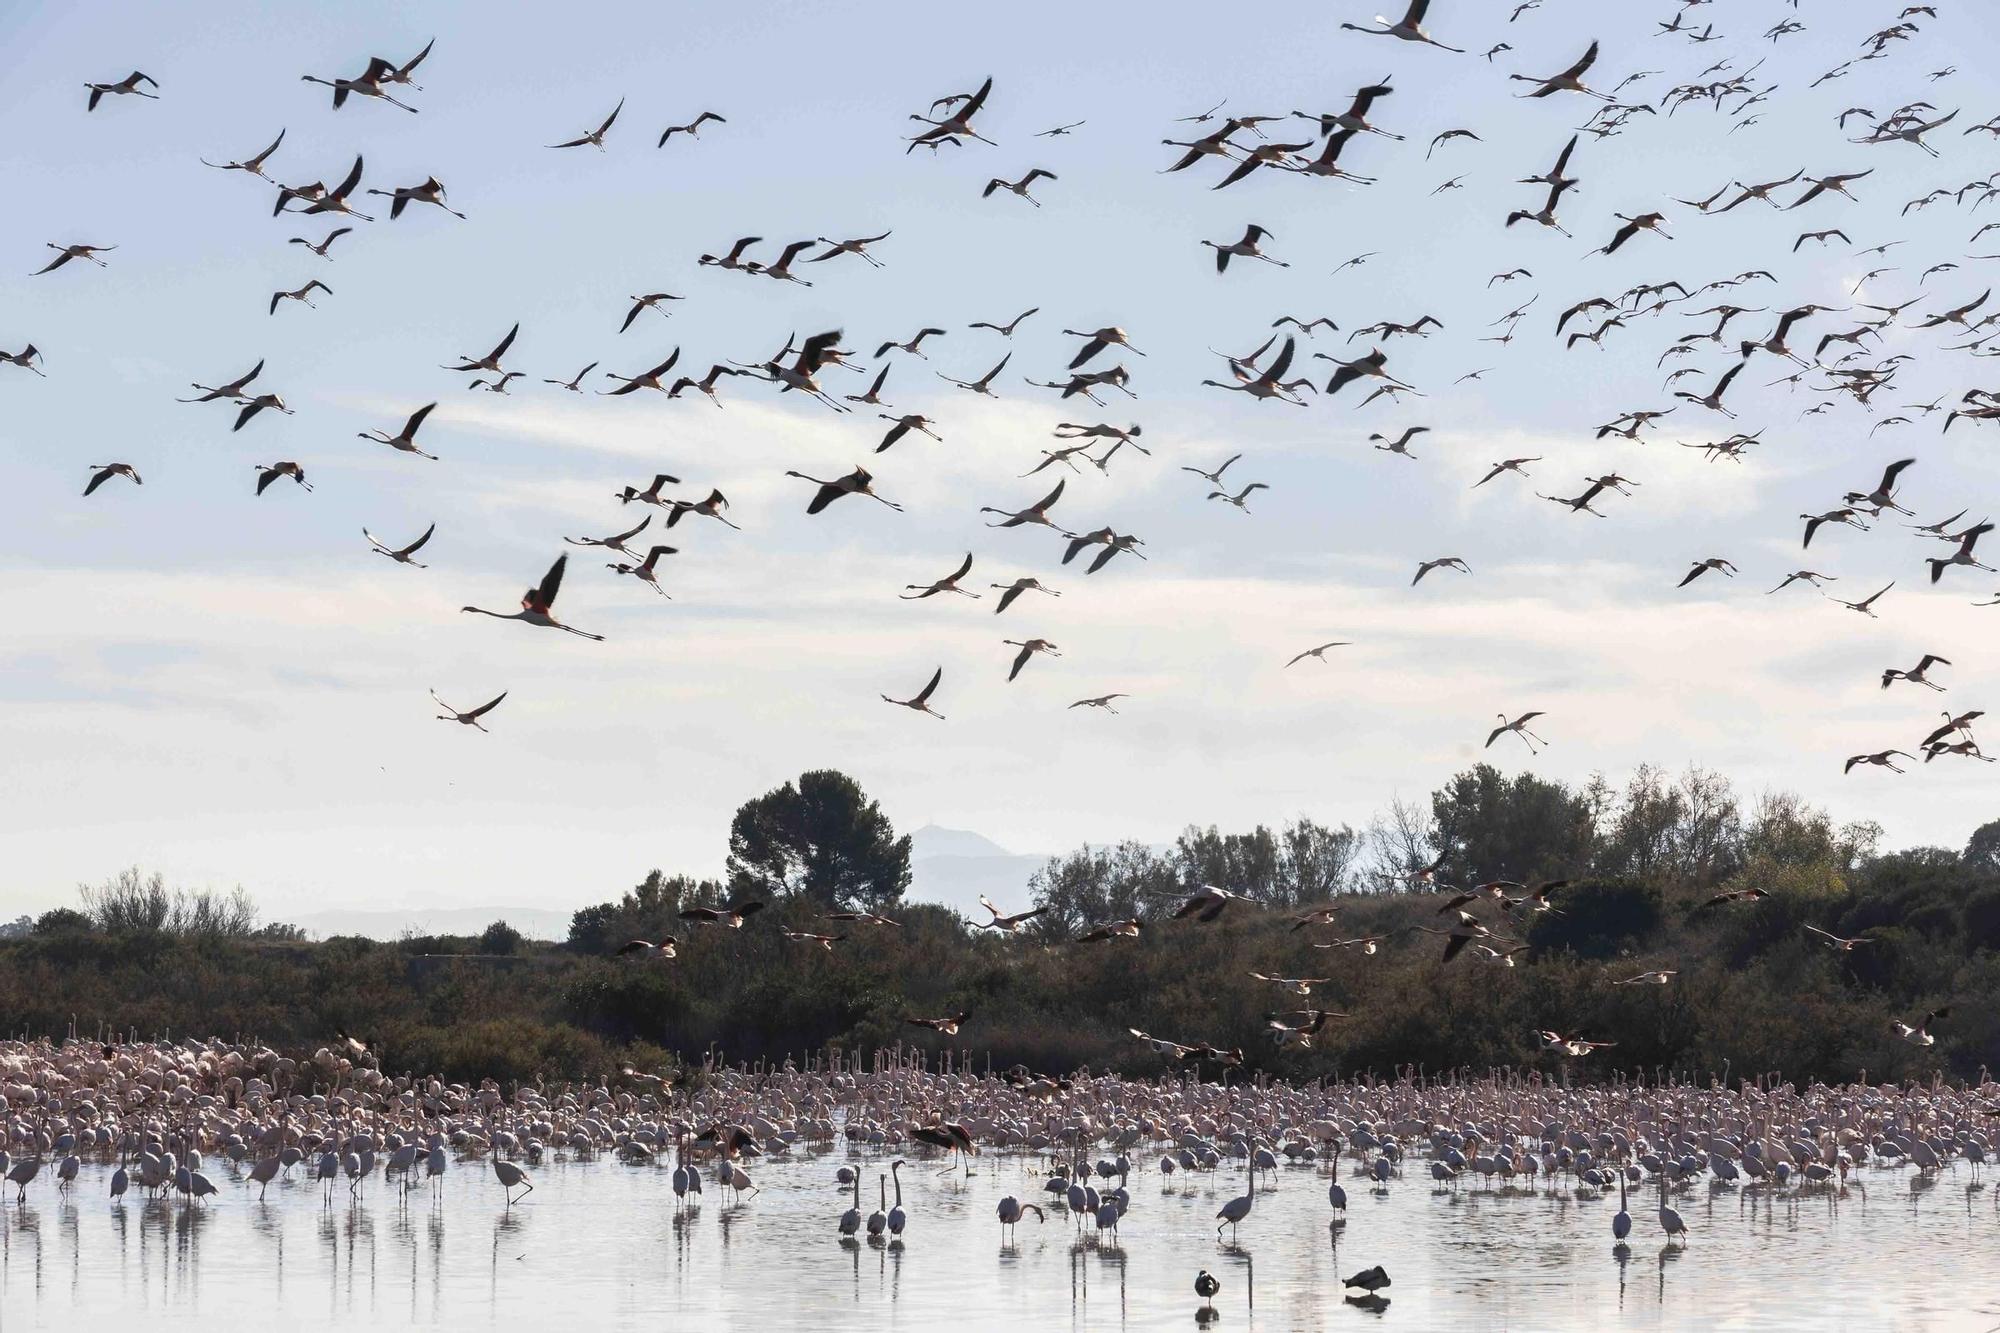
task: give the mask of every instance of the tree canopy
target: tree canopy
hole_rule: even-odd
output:
[[[1577,786],[1472,767],[1418,800],[1400,802],[1365,832],[1303,820],[1228,830],[1190,825],[1172,843],[1089,845],[1046,863],[1029,886],[1046,911],[1013,938],[931,903],[896,902],[897,929],[848,924],[829,952],[784,935],[824,931],[827,906],[891,904],[908,879],[908,845],[848,778],[812,774],[747,803],[738,817],[730,885],[655,872],[613,899],[575,913],[567,947],[520,940],[501,922],[481,935],[274,945],[243,896],[183,894],[134,871],[41,918],[27,937],[0,939],[0,1008],[20,1030],[253,1031],[284,1048],[318,1043],[335,1027],[369,1033],[397,1069],[459,1078],[585,1078],[721,1049],[733,1060],[802,1056],[834,1044],[851,1053],[911,1042],[910,1014],[975,1013],[967,1042],[1002,1066],[1160,1073],[1174,1068],[1127,1029],[1245,1049],[1250,1070],[1287,1076],[1517,1066],[1556,1070],[1532,1033],[1547,1026],[1610,1043],[1581,1075],[1779,1071],[1791,1078],[1924,1078],[2000,1067],[2000,827],[1986,826],[1961,851],[1917,846],[1883,854],[1874,824],[1841,824],[1793,795],[1740,796],[1714,772],[1641,770],[1616,786],[1597,777]],[[1474,909],[1518,951],[1441,958],[1438,909],[1475,878],[1566,878],[1545,912]],[[1264,1016],[1286,1001],[1252,974],[1325,977],[1313,1000],[1347,1015],[1308,1050],[1273,1047]],[[677,912],[739,892],[772,899],[742,930],[685,930]],[[1214,921],[1166,919],[1182,896],[1205,882],[1245,896]],[[1891,1027],[1948,1005],[1935,1046],[1912,1046]],[[1146,923],[1137,938],[1078,944],[1086,924],[1134,916]],[[618,952],[626,940],[679,936],[678,954]],[[1381,941],[1373,955],[1326,946],[1360,936]],[[1672,974],[1668,986],[1617,984],[1659,969]],[[1294,908],[1324,904],[1333,919],[1297,921]],[[1867,944],[1841,951],[1806,927]],[[1763,896],[1712,903],[1716,893],[1754,888]],[[1435,883],[1408,877],[1443,857]],[[507,950],[533,965],[495,966]]]
[[[729,886],[732,896],[804,896],[826,907],[879,910],[898,901],[910,883],[910,838],[897,835],[888,818],[851,777],[834,770],[813,770],[740,806],[733,820],[729,840]]]
[[[1962,857],[1966,863],[1987,871],[2000,872],[2000,820],[1994,820],[1981,826],[1971,834]]]
[[[698,881],[683,875],[668,877],[655,867],[642,882],[613,902],[602,903],[580,909],[573,914],[567,941],[576,948],[593,953],[607,952],[632,939],[658,940],[677,931],[679,908],[685,903],[720,901],[724,887],[716,881]]]

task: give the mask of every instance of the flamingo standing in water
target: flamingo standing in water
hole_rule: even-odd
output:
[[[899,1169],[905,1162],[899,1158],[892,1162],[891,1175],[894,1186],[894,1205],[889,1213],[887,1221],[891,1235],[900,1236],[906,1226],[907,1215],[903,1207],[900,1184]]]
[[[846,1238],[856,1234],[861,1225],[860,1198],[860,1173],[851,1173],[854,1190],[854,1203],[841,1216],[838,1223],[839,1233]]]
[[[1256,1176],[1255,1163],[1255,1141],[1251,1140],[1249,1146],[1253,1165],[1250,1174],[1248,1194],[1229,1200],[1216,1215],[1219,1222],[1217,1233],[1220,1243],[1222,1226],[1230,1226],[1232,1242],[1236,1239],[1236,1229],[1241,1220],[1247,1216],[1254,1205]]]
[[[1022,1204],[1012,1195],[1002,1198],[998,1204],[997,1215],[1004,1232],[1015,1227],[1025,1212],[1033,1212],[1041,1223],[1046,1221],[1045,1214],[1040,1206],[1032,1204]]]
[[[508,1194],[507,1202],[509,1207],[534,1189],[531,1179],[526,1171],[513,1163],[505,1161],[496,1156],[492,1162],[494,1173]],[[515,1195],[511,1192],[518,1185],[525,1186],[520,1195]]]
[[[885,1229],[887,1218],[885,1210],[886,1200],[886,1178],[878,1173],[878,1209],[871,1213],[866,1220],[866,1228],[871,1238],[880,1237]]]
[[[1661,1199],[1658,1211],[1658,1220],[1669,1241],[1678,1236],[1685,1246],[1688,1230],[1683,1220],[1677,1211],[1668,1206],[1666,1199],[1666,1175],[1662,1173],[1660,1179]]]

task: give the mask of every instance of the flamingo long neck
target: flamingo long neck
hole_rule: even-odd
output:
[[[895,1203],[899,1209],[902,1205],[900,1185],[899,1168],[902,1163],[898,1162],[892,1165],[891,1174],[894,1180],[895,1196]]]

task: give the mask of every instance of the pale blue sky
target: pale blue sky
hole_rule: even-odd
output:
[[[1796,11],[1774,0],[1712,7],[1722,43],[1648,35],[1671,8],[1552,0],[1508,25],[1505,5],[1436,0],[1428,26],[1454,46],[1514,45],[1493,62],[1338,31],[1368,5],[1021,6],[971,22],[923,5],[211,6],[18,6],[0,15],[10,206],[0,218],[0,345],[42,347],[49,379],[1,365],[0,580],[12,612],[0,659],[10,818],[0,845],[0,914],[39,909],[132,862],[190,884],[247,885],[275,915],[321,907],[591,902],[651,867],[716,871],[734,805],[812,765],[853,771],[903,827],[938,821],[1026,850],[1306,814],[1353,823],[1474,761],[1495,712],[1544,709],[1545,755],[1497,746],[1486,757],[1566,779],[1695,761],[1886,824],[1893,842],[1956,841],[1993,813],[1989,773],[1964,760],[1842,778],[1844,755],[1916,743],[1939,707],[1991,700],[1995,576],[1959,571],[1924,587],[1925,545],[1896,526],[1824,534],[1801,562],[1796,521],[1913,453],[1903,495],[1924,520],[1991,505],[1993,428],[1889,427],[1847,402],[1813,419],[1760,354],[1729,397],[1764,446],[1738,467],[1672,445],[1726,434],[1732,423],[1685,407],[1644,445],[1589,438],[1621,409],[1665,406],[1659,352],[1692,321],[1666,314],[1567,353],[1548,334],[1564,305],[1645,281],[1703,282],[1760,267],[1780,278],[1719,295],[1746,305],[1840,304],[1865,268],[1898,263],[1863,296],[1956,305],[1988,283],[1964,240],[1997,212],[1940,205],[1899,219],[1904,200],[2000,167],[1992,138],[1958,133],[2000,109],[1973,71],[1992,67],[1996,33],[1976,8],[1956,3],[1890,57],[1808,90],[1900,6],[1803,5],[1808,31],[1773,45],[1757,35]],[[734,380],[725,401],[577,398],[540,384],[590,363],[632,374],[683,346],[682,370],[770,355],[790,332],[840,327],[863,353],[930,323],[952,331],[893,369],[884,396],[940,423],[870,463],[903,515],[853,499],[812,520],[788,468],[830,477],[869,457],[884,423]],[[1597,87],[1644,68],[1651,98],[1724,57],[1781,87],[1749,129],[1699,106],[1579,146],[1561,216],[1576,238],[1500,223],[1592,108],[1581,96],[1516,101],[1507,72],[1559,70],[1598,36]],[[1387,74],[1398,88],[1374,113],[1406,143],[1363,137],[1344,158],[1373,188],[1264,172],[1217,194],[1215,165],[1160,176],[1194,111],[1320,111]],[[1434,313],[1444,333],[1389,343],[1393,368],[1431,396],[1357,411],[1355,392],[1299,410],[1196,387],[1287,312],[1343,325],[1300,349],[1358,354],[1345,329]],[[1141,534],[1149,556],[1085,578],[1046,531],[987,532],[975,509],[1037,499],[1052,474],[1019,480],[1062,419],[1143,423],[1153,453],[1072,478],[1057,519]],[[466,223],[424,206],[343,237],[327,264],[284,242],[330,224],[271,213],[271,187],[197,163],[250,155],[283,129],[275,177],[336,180],[360,151],[369,187],[442,179]],[[666,602],[558,539],[630,526],[612,491],[662,469],[730,494],[741,533],[693,519],[676,528]],[[861,236],[892,228],[879,271],[850,258],[805,267],[811,290],[695,266],[736,237]],[[1138,401],[1064,407],[1018,377],[1053,378],[1076,346],[1060,328],[1126,327]],[[1875,172],[1845,201],[1704,218],[1669,200],[1799,168]],[[355,74],[373,53],[404,60],[435,35],[412,114],[361,100],[338,112],[300,74]],[[1001,145],[904,154],[909,112],[991,75],[996,89],[978,126]],[[1923,98],[1964,113],[1920,150],[1845,144],[1833,116]],[[505,609],[563,548],[576,554],[559,611],[605,644],[457,614],[465,602]],[[171,401],[259,360],[296,412],[229,433],[230,410]],[[1902,404],[1993,380],[1928,333],[1889,344],[1922,357],[1882,400]],[[899,603],[895,592],[950,571],[971,548],[975,589],[1033,572],[1063,598]],[[470,394],[439,362],[485,350],[518,319],[513,395]],[[1011,344],[963,326],[1036,306],[994,403],[941,383],[983,374]],[[1599,521],[1536,501],[1613,467],[1643,484]],[[1838,575],[1843,596],[1899,581],[1871,622],[1798,588],[1761,593],[1801,565]],[[1241,262],[1219,278],[1200,240],[1233,240],[1253,220],[1291,269]],[[1244,453],[1229,480],[1270,484],[1241,515],[1177,468]],[[424,462],[356,439],[436,398]],[[138,68],[163,84],[161,101],[114,97],[86,116],[82,84]],[[428,687],[465,707],[509,689],[487,736],[433,722]],[[1945,696],[1875,681],[1929,650],[1954,659]],[[426,571],[373,557],[358,529],[406,541],[437,520]],[[105,271],[80,263],[32,280],[48,241],[118,244]],[[1592,257],[1624,213],[1659,207],[1672,234]],[[1861,247],[1908,237],[1886,260],[1790,244],[1798,231],[1836,226]],[[299,459],[317,488],[252,495],[252,463]],[[885,706],[944,665],[943,725]],[[551,152],[625,97],[607,152]],[[1414,463],[1367,449],[1367,434],[1428,424]],[[118,460],[147,478],[80,499],[88,464]],[[688,298],[618,334],[629,294],[660,289]],[[1489,320],[1540,292],[1512,345],[1479,344]],[[1042,208],[978,190],[1039,165]],[[1419,558],[1462,554],[1476,573],[1406,586]],[[1007,637],[1060,643],[1009,686]],[[1530,454],[1535,476],[1468,489],[1495,459]],[[311,276],[335,289],[313,310],[265,302]],[[656,150],[659,130],[706,109],[729,120]],[[1674,590],[1689,561],[1713,554],[1744,571]],[[1064,706],[1114,689],[1133,695],[1116,718]],[[1359,645],[1281,672],[1293,652],[1333,637]],[[1481,135],[1424,156],[1432,135],[1458,126]],[[1488,276],[1520,265],[1536,276],[1486,290]]]

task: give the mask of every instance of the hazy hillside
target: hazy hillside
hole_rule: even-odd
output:
[[[380,940],[397,940],[406,934],[429,935],[477,935],[495,920],[504,920],[530,939],[561,941],[567,937],[571,912],[546,908],[490,907],[419,907],[404,909],[336,909],[297,916],[292,922],[319,939],[339,935],[358,935]]]
[[[983,893],[1005,912],[1029,907],[1028,878],[1048,860],[1045,855],[1012,852],[976,832],[927,825],[912,832],[912,882],[906,898],[943,904],[979,920],[984,917],[976,902]]]
[[[925,826],[912,832],[912,881],[908,899],[940,903],[980,920],[977,898],[984,893],[1006,912],[1030,906],[1027,878],[1047,860],[1044,855],[1015,853],[974,831]],[[504,920],[531,939],[560,941],[567,937],[571,911],[550,907],[429,907],[329,910],[297,916],[293,921],[314,936],[359,935],[390,941],[406,935],[476,935],[494,920]]]

